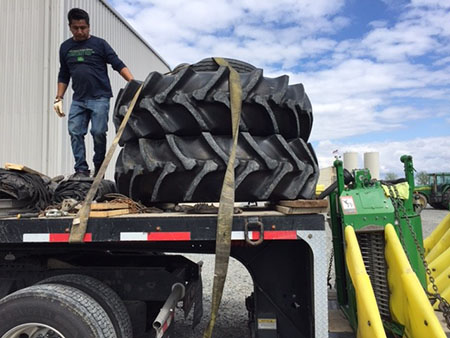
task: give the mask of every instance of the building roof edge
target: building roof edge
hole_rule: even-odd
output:
[[[120,14],[105,0],[100,0],[100,2],[104,4],[118,19],[124,23],[131,32],[153,52],[167,67],[170,71],[172,69],[171,68],[167,62],[163,59],[161,55],[153,49],[147,41],[129,24],[124,17]]]

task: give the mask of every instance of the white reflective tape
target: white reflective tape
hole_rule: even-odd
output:
[[[49,242],[50,240],[50,234],[48,233],[29,233],[23,235],[23,242]]]
[[[243,240],[245,239],[244,232],[245,231],[232,231],[231,238],[233,240]]]
[[[231,240],[245,240],[245,232],[243,231],[232,231],[231,238]],[[254,231],[249,231],[248,234],[249,239],[253,240],[256,239],[255,233],[259,233]]]
[[[120,241],[147,241],[148,239],[148,233],[146,232],[121,232],[120,235]]]

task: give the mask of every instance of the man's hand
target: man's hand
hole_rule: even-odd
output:
[[[54,104],[53,106],[56,113],[59,117],[64,117],[65,115],[64,111],[63,110],[63,99],[61,98],[57,98],[56,100],[55,98]]]

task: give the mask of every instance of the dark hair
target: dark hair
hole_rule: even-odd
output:
[[[69,25],[71,24],[72,20],[85,20],[88,26],[89,26],[89,16],[87,12],[82,9],[78,8],[72,8],[68,13],[68,17]]]

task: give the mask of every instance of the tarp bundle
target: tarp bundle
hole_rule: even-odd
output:
[[[50,206],[59,204],[65,199],[74,199],[80,202],[84,200],[93,182],[93,178],[69,178],[58,182],[45,176],[18,170],[4,169],[0,168],[0,201],[4,200],[0,206],[2,215],[14,215],[20,213],[37,213],[43,211]],[[98,191],[94,200],[98,200],[106,194],[115,193],[116,189],[115,182],[108,180],[102,180]]]
[[[51,203],[52,197],[50,186],[52,181],[46,181],[40,176],[36,174],[27,173],[19,171],[2,169],[0,167],[0,199],[11,199],[23,202],[23,206],[20,208],[22,212],[35,212],[43,210]]]
[[[53,204],[61,203],[65,199],[74,199],[78,201],[83,201],[85,198],[94,180],[90,178],[82,179],[70,179],[66,180],[59,183],[53,194]],[[102,180],[96,195],[95,200],[96,200],[107,194],[116,192],[115,182],[108,180]]]

